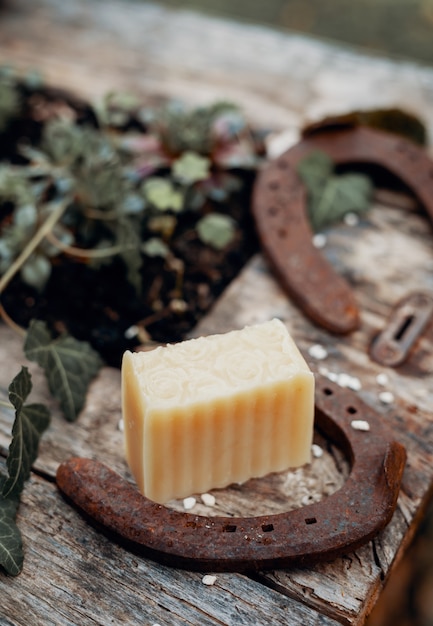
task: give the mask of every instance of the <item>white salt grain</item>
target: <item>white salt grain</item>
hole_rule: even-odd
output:
[[[394,396],[392,392],[386,391],[384,391],[379,394],[379,397],[380,401],[384,404],[390,404],[394,402]]]
[[[328,372],[327,376],[328,378],[331,382],[338,382],[339,378],[339,376],[337,373],[333,372]]]
[[[389,381],[387,374],[383,373],[381,373],[376,376],[376,380],[377,384],[381,386],[386,386],[388,383],[388,379]]]
[[[324,248],[327,242],[327,236],[322,233],[318,233],[313,236],[312,242],[314,247],[318,249]]]
[[[314,458],[319,458],[323,456],[323,449],[317,444],[312,444],[312,454]]]
[[[370,430],[370,426],[368,422],[364,420],[353,420],[351,423],[351,427],[355,430],[361,431],[365,431],[366,432]]]
[[[215,584],[217,577],[214,575],[206,575],[202,577],[202,582],[204,585],[211,586]]]
[[[350,375],[346,373],[341,373],[335,376],[337,384],[344,388],[348,388],[357,391],[361,389],[361,381],[356,377]]]
[[[193,497],[188,497],[183,500],[183,505],[185,510],[189,510],[193,508],[194,507],[196,503],[196,499]]]
[[[124,432],[124,420],[122,419],[120,419],[118,423],[118,429],[120,432]]]
[[[124,333],[124,337],[127,339],[131,339],[135,338],[138,334],[139,333],[139,329],[137,325],[133,325],[126,329]]]
[[[346,225],[351,226],[355,226],[359,224],[359,217],[356,213],[352,212],[348,212],[344,217],[344,221]]]
[[[205,493],[200,496],[202,502],[205,506],[214,507],[216,503],[216,499],[213,495],[208,493]]]
[[[313,358],[318,359],[316,360],[321,360],[325,359],[328,355],[326,348],[320,344],[313,344],[308,350],[309,355]]]

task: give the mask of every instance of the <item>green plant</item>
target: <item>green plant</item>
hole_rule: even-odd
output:
[[[221,103],[191,111],[175,106],[162,107],[157,111],[141,108],[135,98],[111,94],[99,108],[85,112],[71,103],[57,105],[58,94],[47,103],[41,83],[20,80],[11,72],[0,73],[0,146],[0,300],[14,286],[30,288],[36,294],[47,294],[53,274],[70,260],[79,268],[85,266],[96,272],[107,267],[117,272],[120,264],[125,278],[136,295],[154,286],[144,283],[146,263],[163,262],[171,276],[167,290],[170,312],[181,317],[187,308],[183,292],[185,262],[173,244],[178,231],[195,233],[204,246],[209,246],[219,252],[229,247],[235,236],[236,217],[224,211],[227,201],[244,186],[244,171],[253,171],[259,161],[256,142],[238,109],[231,104]],[[26,404],[32,383],[28,370],[24,367],[11,383],[7,407],[16,409],[5,475],[0,472],[0,565],[9,573],[15,575],[21,571],[23,560],[21,539],[15,520],[21,492],[37,454],[39,440],[49,422],[49,411],[42,405]],[[89,344],[62,331],[62,324],[50,327],[46,321],[31,319],[26,329],[17,325],[0,303],[0,316],[24,337],[24,354],[43,368],[51,391],[67,420],[74,421],[81,411],[89,384],[102,365],[102,359]],[[14,143],[14,127],[25,118],[31,132]],[[156,315],[160,315],[160,293],[153,293],[150,297]],[[37,116],[31,109],[37,101]]]

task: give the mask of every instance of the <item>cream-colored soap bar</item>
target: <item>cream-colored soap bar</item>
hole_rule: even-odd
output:
[[[197,493],[304,464],[310,460],[314,411],[314,377],[282,322],[276,319],[265,323],[224,334],[198,338],[144,352],[125,352],[122,365],[122,398],[127,461],[141,491],[149,498],[160,503]]]

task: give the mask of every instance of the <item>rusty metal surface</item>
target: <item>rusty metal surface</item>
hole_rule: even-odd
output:
[[[334,333],[349,333],[359,327],[360,319],[355,296],[346,280],[338,274],[312,242],[313,234],[307,217],[306,190],[297,173],[297,167],[300,161],[313,151],[319,150],[327,153],[337,165],[354,164],[372,164],[387,169],[409,187],[425,209],[433,223],[433,163],[422,148],[399,136],[365,127],[357,127],[317,130],[312,134],[305,137],[297,144],[265,167],[257,177],[253,196],[252,209],[263,249],[287,293],[315,323]]]
[[[428,325],[433,315],[433,294],[417,292],[409,295],[396,305],[383,331],[375,338],[370,347],[370,355],[376,361],[388,367],[396,367],[405,361]]]
[[[379,415],[366,405],[351,391],[339,387],[317,375],[316,396],[316,427],[343,449],[351,464],[350,476],[341,489],[322,501],[285,513],[252,517],[208,517],[175,511],[146,499],[136,488],[103,464],[89,459],[73,458],[60,465],[57,474],[58,487],[90,520],[103,527],[119,542],[139,553],[165,564],[202,571],[252,571],[306,564],[328,560],[357,548],[375,536],[390,521],[396,504],[406,458],[405,450],[386,429]],[[353,419],[368,422],[369,430],[357,430],[352,426]]]

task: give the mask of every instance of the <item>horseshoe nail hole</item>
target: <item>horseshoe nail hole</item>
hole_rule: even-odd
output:
[[[274,528],[273,524],[269,523],[271,524],[263,524],[262,527],[263,532],[268,533],[266,532],[271,532],[275,529]]]
[[[223,527],[223,532],[227,532],[231,533],[236,532],[237,528],[237,526],[233,524],[228,524],[224,526]]]
[[[403,320],[401,324],[394,335],[394,339],[397,341],[401,341],[408,330],[415,320],[416,318],[414,314],[408,314]]]
[[[285,160],[279,160],[277,163],[277,167],[280,169],[284,170],[288,169],[289,165],[287,161]]]
[[[288,233],[287,229],[281,228],[277,231],[277,233],[278,237],[282,238],[286,238],[288,234]]]
[[[348,406],[350,407],[346,407],[348,408],[346,409],[349,414],[353,414],[352,415],[357,413],[357,409],[355,407],[351,406]]]
[[[329,388],[324,388],[323,391],[324,394],[328,396],[333,395],[333,391]]]
[[[273,217],[277,215],[279,211],[278,207],[272,206],[268,208],[268,214]]]
[[[305,523],[308,525],[316,524],[317,523],[317,519],[314,517],[310,517],[312,518],[305,518]]]
[[[271,190],[275,190],[279,189],[280,185],[278,181],[270,181],[268,186]]]

